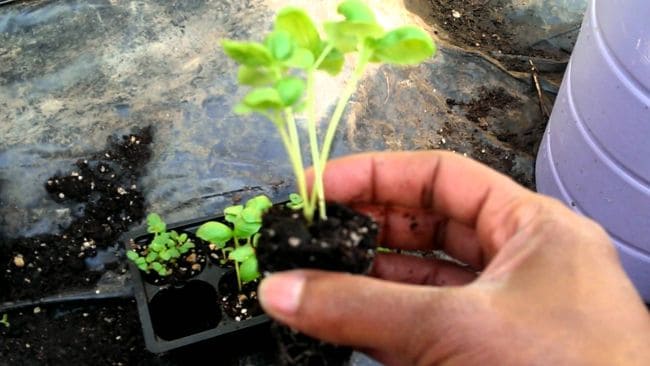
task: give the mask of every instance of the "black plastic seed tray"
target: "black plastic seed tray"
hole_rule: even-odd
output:
[[[147,349],[156,354],[218,337],[222,337],[269,322],[269,318],[263,313],[245,319],[246,313],[239,317],[234,317],[227,314],[220,300],[225,296],[220,290],[220,282],[234,275],[234,269],[222,267],[214,263],[208,258],[203,270],[194,277],[176,284],[156,285],[147,282],[144,274],[129,260],[129,265],[133,280],[134,293]],[[200,225],[208,221],[223,221],[223,216],[214,216],[167,225],[168,229],[186,233],[192,237]],[[129,232],[122,236],[121,241],[128,250],[131,242],[140,243],[149,243],[153,237],[144,227]],[[208,245],[200,240],[195,240],[196,245]]]

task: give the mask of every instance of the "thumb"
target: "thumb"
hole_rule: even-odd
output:
[[[454,312],[460,308],[451,304],[460,302],[456,298],[460,288],[442,288],[400,284],[358,275],[309,270],[297,270],[270,275],[259,286],[260,303],[268,315],[285,324],[308,335],[333,343],[367,350],[398,354],[413,361],[420,359],[426,352],[430,356],[436,343],[445,338],[442,333],[450,328]]]

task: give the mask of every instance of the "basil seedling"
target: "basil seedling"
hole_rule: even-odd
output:
[[[436,47],[426,31],[414,26],[405,26],[386,31],[377,21],[373,11],[360,0],[347,0],[340,3],[337,9],[342,19],[323,22],[325,37],[321,35],[316,25],[305,11],[296,7],[285,7],[277,13],[272,30],[261,43],[246,41],[223,40],[222,45],[225,53],[239,64],[238,79],[240,84],[253,88],[234,109],[239,114],[257,113],[266,117],[276,126],[295,175],[299,193],[304,199],[300,206],[307,221],[312,223],[317,207],[321,219],[327,219],[323,183],[323,174],[337,128],[347,104],[369,63],[387,63],[397,65],[415,65],[434,55]],[[326,132],[322,142],[318,142],[317,133],[315,76],[317,72],[325,72],[333,76],[339,74],[344,66],[345,54],[357,53],[353,73],[339,98],[327,125]],[[315,177],[312,194],[308,195],[302,155],[296,122],[296,114],[303,111],[306,115],[309,147]]]
[[[183,255],[195,247],[194,243],[188,237],[185,233],[179,234],[175,231],[167,232],[165,223],[157,213],[152,213],[147,216],[147,232],[154,234],[152,241],[148,244],[143,252],[139,253],[133,249],[126,252],[127,258],[134,262],[141,271],[148,273],[152,270],[161,276],[169,276],[172,272],[170,265],[174,263]]]
[[[258,264],[255,249],[259,235],[259,231],[262,225],[262,216],[272,205],[270,199],[262,194],[248,200],[245,205],[228,206],[224,210],[224,220],[231,225],[214,221],[203,223],[196,232],[196,236],[214,245],[222,251],[222,264],[227,260],[234,262],[239,290],[241,291],[242,285],[256,279],[260,276],[258,269]]]

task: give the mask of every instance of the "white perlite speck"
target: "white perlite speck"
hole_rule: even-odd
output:
[[[296,237],[289,237],[288,239],[288,243],[290,246],[295,248],[296,247],[300,246],[301,242],[301,239]]]

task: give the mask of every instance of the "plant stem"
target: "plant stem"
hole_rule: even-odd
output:
[[[355,91],[359,81],[363,75],[366,66],[370,58],[370,54],[368,48],[361,44],[360,48],[358,61],[353,72],[352,78],[348,82],[343,93],[340,97],[335,108],[335,110],[329,122],[320,156],[320,160],[319,167],[321,176],[323,174],[327,160],[328,159],[331,147],[337,128],[346,106],[349,100]]]
[[[327,219],[322,176],[323,170],[321,166],[321,161],[318,144],[317,133],[317,124],[315,106],[316,106],[315,97],[315,72],[325,58],[334,48],[332,44],[328,44],[323,50],[314,64],[308,71],[307,76],[307,99],[306,103],[309,139],[312,161],[314,172],[314,181],[310,197],[303,196],[305,202],[306,200],[313,210],[317,205],[316,201],[318,198],[318,206],[320,218],[323,220]]]
[[[239,264],[236,260],[234,261],[236,273],[237,278],[238,290],[240,293],[242,290],[242,285],[240,275]],[[239,248],[239,243],[238,238],[234,238],[235,248]]]
[[[309,69],[307,76],[307,103],[308,122],[307,124],[314,176],[312,188],[311,197],[303,196],[305,202],[314,210],[317,204],[316,199],[318,200],[319,217],[323,220],[327,218],[326,214],[324,197],[322,169],[317,136],[316,116],[315,107],[315,88],[314,84],[315,72]]]
[[[290,147],[292,148],[292,154],[294,158],[294,172],[296,176],[300,196],[307,197],[307,187],[299,140],[296,123],[294,117],[292,108],[285,108],[285,113],[286,123],[289,134]],[[311,204],[307,204],[303,208],[304,215],[308,223],[311,223],[313,219],[314,208]]]
[[[299,146],[298,149],[298,156],[296,156],[291,139],[287,131],[283,126],[288,125],[288,123],[284,123],[284,121],[280,115],[276,116],[275,118],[269,115],[267,118],[271,119],[278,128],[283,144],[292,166],[292,168],[296,177],[299,193],[302,197],[306,197],[307,192],[304,172]],[[307,212],[312,212],[312,218],[313,216],[313,209],[312,211],[307,203],[303,207],[303,213],[306,218],[308,217]]]

